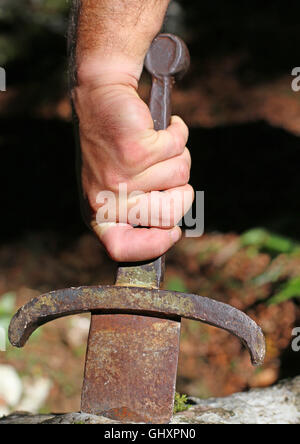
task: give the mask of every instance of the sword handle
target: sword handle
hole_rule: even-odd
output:
[[[171,117],[171,92],[176,79],[182,77],[188,69],[190,64],[190,59],[189,52],[184,42],[178,37],[171,34],[160,34],[153,42],[147,54],[145,61],[145,67],[152,76],[152,87],[149,107],[154,123],[155,130],[164,130],[169,126]]]
[[[174,82],[175,82],[173,77],[165,76],[161,78],[157,77],[153,77],[153,81],[152,86],[149,106],[154,123],[154,127],[156,131],[165,130],[169,126],[171,117],[172,110],[171,103],[171,93]]]
[[[154,123],[155,130],[164,130],[169,126],[171,117],[171,94],[175,79],[183,76],[188,69],[190,64],[190,59],[189,52],[184,42],[178,37],[171,34],[160,34],[153,42],[147,54],[145,61],[145,65],[147,69],[152,76],[152,87],[149,107]],[[120,264],[117,277],[116,285],[126,285],[159,288],[164,279],[165,255],[155,260],[137,264]]]

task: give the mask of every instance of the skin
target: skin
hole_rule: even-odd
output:
[[[159,32],[170,0],[73,0],[79,8],[78,20],[73,14],[71,37],[75,42],[72,60],[76,74],[72,92],[72,98],[78,122],[81,151],[81,180],[86,219],[113,260],[121,262],[130,262],[148,260],[162,255],[181,238],[181,230],[176,225],[191,206],[194,194],[189,182],[191,159],[186,145],[188,138],[188,127],[178,116],[173,116],[169,127],[164,131],[155,131],[148,106],[142,101],[137,92],[138,84],[142,72],[144,59],[152,41]],[[174,193],[184,198],[181,206],[175,210],[172,206],[167,216],[160,213],[154,222],[142,218],[140,225],[150,228],[132,228],[128,214],[115,213],[116,218],[97,218],[97,212],[104,202],[97,199],[98,193],[105,190],[112,192],[119,204],[119,183],[127,184],[128,193],[137,192],[135,197],[126,198],[129,211],[136,203],[151,217],[149,202],[165,204],[166,198]]]

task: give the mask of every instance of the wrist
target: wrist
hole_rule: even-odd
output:
[[[153,40],[160,30],[167,6],[170,0],[125,0],[127,1],[114,0],[115,7],[111,6],[111,0],[92,0],[83,3],[78,25],[76,52],[76,63],[79,80],[85,81],[105,71],[117,72],[115,71],[125,72],[139,80],[142,70],[145,56]]]
[[[86,86],[92,89],[102,86],[118,84],[122,84],[130,86],[137,90],[139,80],[143,69],[143,64],[144,60],[136,60],[130,59],[122,54],[107,56],[100,51],[95,51],[93,54],[86,56],[77,62],[77,77],[78,87],[82,86]]]

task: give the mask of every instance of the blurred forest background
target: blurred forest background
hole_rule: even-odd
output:
[[[174,112],[180,114],[191,127],[189,145],[193,160],[191,181],[195,189],[205,191],[205,236],[195,240],[184,239],[168,255],[166,288],[180,291],[185,290],[229,303],[245,311],[261,325],[266,335],[268,350],[265,365],[259,369],[252,369],[247,353],[236,338],[208,326],[184,321],[177,390],[195,396],[221,396],[252,387],[269,386],[280,378],[299,374],[300,355],[291,351],[292,329],[300,324],[299,298],[300,294],[300,173],[300,94],[291,89],[291,70],[298,65],[300,2],[266,1],[220,1],[179,0],[172,2],[164,30],[177,33],[187,41],[192,57],[192,68],[173,94]],[[7,92],[0,92],[1,203],[0,262],[0,326],[6,328],[15,309],[39,293],[64,287],[113,282],[116,268],[82,222],[79,207],[75,169],[75,150],[67,83],[66,34],[70,0],[0,0],[0,64],[7,72]],[[43,327],[30,341],[25,350],[16,350],[9,346],[6,353],[0,353],[0,416],[13,409],[45,412],[78,410],[89,319],[85,316],[77,316]],[[147,100],[150,84],[149,76],[143,75],[139,93]]]

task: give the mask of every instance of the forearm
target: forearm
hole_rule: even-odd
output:
[[[77,68],[77,75],[79,83],[92,79],[102,72],[115,70],[126,71],[138,80],[141,72],[145,55],[153,39],[160,30],[170,0],[73,0],[78,4],[79,10],[76,35],[77,41],[74,60]]]

